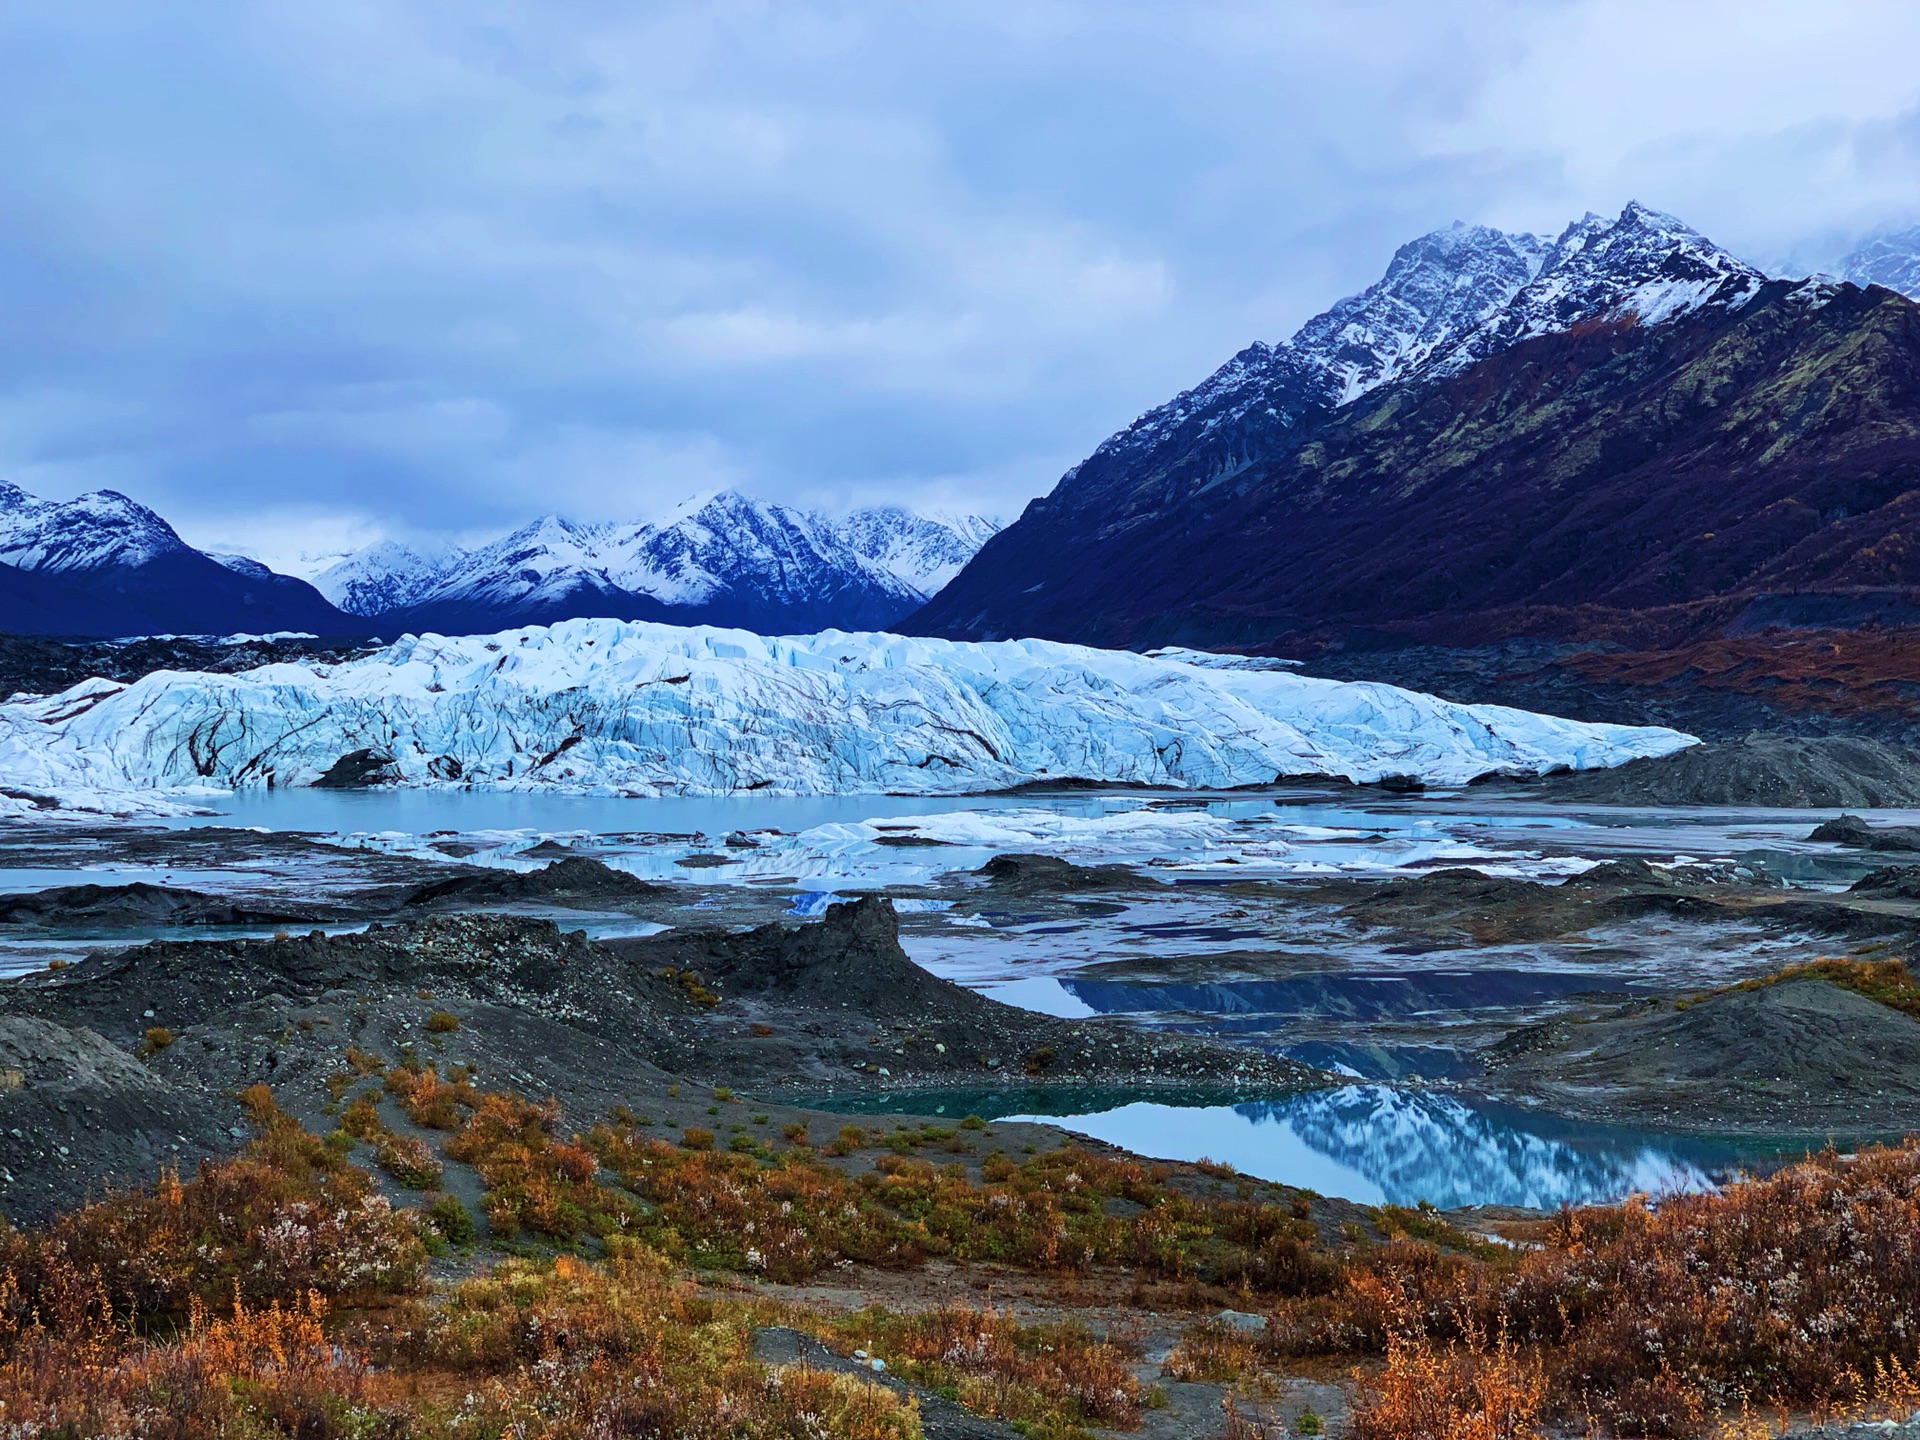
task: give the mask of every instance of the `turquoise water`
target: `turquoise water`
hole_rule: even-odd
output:
[[[1726,1141],[1575,1123],[1551,1115],[1437,1090],[1379,1085],[1352,1085],[1266,1100],[1140,1098],[1119,1093],[1017,1090],[827,1097],[826,1103],[858,1113],[977,1114],[989,1119],[1042,1119],[1145,1155],[1168,1160],[1226,1162],[1245,1174],[1367,1204],[1506,1205],[1546,1208],[1700,1189],[1747,1169],[1765,1169],[1825,1144],[1824,1136],[1758,1141]]]

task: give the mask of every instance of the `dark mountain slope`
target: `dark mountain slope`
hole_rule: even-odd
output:
[[[229,565],[187,545],[162,517],[115,491],[95,491],[68,501],[44,501],[12,485],[0,483],[0,631],[13,634],[100,638],[135,635],[309,632],[328,637],[364,633],[365,624],[338,611],[311,585],[236,556]]]
[[[1665,323],[1643,324],[1628,314],[1522,340],[1445,378],[1395,384],[1271,434],[1196,487],[1171,486],[1161,506],[1140,504],[1148,473],[1178,469],[1165,451],[1091,485],[1077,471],[997,538],[910,625],[927,633],[961,636],[1035,635],[1110,644],[1254,644],[1382,626],[1467,643],[1514,634],[1572,634],[1614,615],[1780,591],[1825,594],[1920,587],[1920,558],[1907,541],[1920,510],[1920,306],[1886,289],[1776,281],[1736,304],[1701,306]]]
[[[263,577],[237,572],[194,550],[182,549],[133,564],[115,563],[58,572],[63,588],[86,597],[106,613],[104,619],[92,618],[84,611],[60,611],[46,627],[16,632],[94,637],[134,635],[305,632],[328,638],[364,634],[367,622],[341,613],[305,581],[269,572]],[[30,572],[36,579],[53,578],[45,572]]]
[[[70,584],[60,575],[24,570],[0,562],[0,633],[15,635],[66,635],[107,636],[131,633],[138,628],[137,615],[133,608],[104,601]]]

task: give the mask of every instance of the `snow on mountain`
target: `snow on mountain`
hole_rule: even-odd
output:
[[[1366,782],[1396,772],[1454,785],[1495,768],[1524,771],[1608,766],[1694,743],[1672,730],[1581,723],[1497,707],[1460,705],[1378,684],[1329,681],[1276,672],[1210,670],[1133,654],[1037,641],[964,643],[837,631],[774,640],[741,630],[575,619],[483,637],[411,637],[362,659],[334,666],[279,663],[241,674],[158,672],[127,686],[93,679],[51,698],[0,705],[0,768],[13,788],[80,805],[107,793],[312,783],[343,757],[371,750],[403,784],[567,789],[619,794],[844,793],[968,794],[1047,777],[1211,788],[1268,782],[1283,774],[1331,774]]]
[[[65,502],[41,500],[12,485],[0,484],[0,632],[97,638],[162,634],[196,635],[289,630],[338,636],[351,624],[310,587],[243,556],[213,556],[187,545],[162,517],[115,491],[98,491]]]
[[[1291,349],[1329,378],[1333,385],[1332,404],[1339,404],[1420,368],[1430,357],[1451,347],[1499,313],[1541,270],[1552,250],[1549,242],[1530,234],[1457,224],[1431,233],[1400,247],[1382,279],[1359,294],[1347,297],[1303,326],[1289,342]]]
[[[23,570],[60,572],[94,570],[110,565],[136,565],[190,549],[162,517],[113,490],[96,491],[65,502],[41,500],[13,485],[0,483],[0,562]]]
[[[829,522],[815,514],[722,491],[667,523],[613,531],[607,536],[608,574],[620,587],[677,605],[704,605],[726,591],[745,592],[784,606],[802,604],[822,593],[869,589],[893,596],[902,606],[914,606],[924,595],[851,548]]]
[[[481,628],[591,614],[623,618],[664,618],[674,614],[770,629],[886,625],[915,609],[965,563],[997,526],[978,517],[925,517],[893,506],[857,511],[844,522],[726,491],[700,497],[658,522],[584,524],[549,515],[475,550],[433,552],[388,541],[351,554],[314,581],[339,608],[364,617],[389,616],[437,628]]]
[[[1067,492],[1083,471],[1106,472],[1184,438],[1197,445],[1230,433],[1250,418],[1284,431],[1292,428],[1316,408],[1332,408],[1338,393],[1330,374],[1286,344],[1272,345],[1257,340],[1235,355],[1199,385],[1139,417],[1132,424],[1103,442],[1090,458],[1066,473],[1059,489]]]
[[[1381,280],[1307,321],[1290,340],[1276,345],[1254,341],[1200,385],[1140,417],[1094,452],[1098,472],[1171,443],[1240,454],[1252,448],[1238,437],[1248,428],[1289,432],[1316,411],[1329,411],[1379,386],[1411,375],[1488,323],[1539,273],[1550,247],[1540,237],[1457,223],[1401,245]],[[1233,462],[1223,455],[1214,462],[1230,467]]]
[[[1635,317],[1642,324],[1662,323],[1703,304],[1744,304],[1766,277],[1677,220],[1634,202],[1612,220],[1589,213],[1554,240],[1457,223],[1400,246],[1382,279],[1312,319],[1283,344],[1254,342],[1198,386],[1140,417],[1094,452],[1103,467],[1182,441],[1199,446],[1251,424],[1288,432],[1317,410],[1332,410],[1388,383],[1419,376],[1449,374],[1534,335],[1563,330],[1591,319]],[[1065,476],[1065,487],[1084,466]]]
[[[253,580],[265,581],[273,579],[274,573],[266,564],[247,556],[230,553],[209,551],[204,553],[209,558],[229,570]]]
[[[1851,252],[1840,264],[1840,277],[1860,285],[1878,284],[1920,300],[1920,224],[1870,239]]]
[[[860,555],[877,564],[926,597],[938,592],[1000,527],[995,521],[976,515],[916,512],[899,506],[873,506],[854,511],[836,527],[844,542]]]
[[[330,602],[346,613],[367,617],[402,609],[418,602],[466,553],[453,546],[412,545],[394,541],[381,541],[347,555],[315,576],[312,583]]]
[[[1706,305],[1735,308],[1756,296],[1767,278],[1761,270],[1731,255],[1676,219],[1632,201],[1614,220],[1590,213],[1567,228],[1554,243],[1536,275],[1485,323],[1471,330],[1450,352],[1436,352],[1435,374],[1453,373],[1535,335],[1562,332],[1589,320],[1632,320],[1645,325],[1659,324]]]
[[[606,577],[597,546],[599,535],[596,529],[549,514],[489,544],[459,554],[448,566],[420,579],[420,588],[412,603],[419,604],[456,600],[508,609],[563,602],[583,591],[602,594],[619,589]]]

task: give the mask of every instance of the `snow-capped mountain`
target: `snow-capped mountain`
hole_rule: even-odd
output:
[[[237,674],[160,671],[128,685],[90,679],[56,696],[0,706],[0,768],[13,788],[82,806],[109,795],[207,786],[309,785],[345,758],[371,760],[396,783],[662,794],[962,794],[1052,777],[1192,787],[1227,787],[1269,782],[1279,775],[1327,774],[1372,781],[1391,771],[1456,785],[1489,771],[1608,766],[1694,743],[1672,730],[1586,724],[1496,707],[1463,706],[1383,685],[1307,679],[1290,673],[1208,669],[1121,652],[1033,641],[969,644],[841,632],[771,639],[742,630],[581,619],[489,635],[409,637],[367,657],[339,664],[280,663]]]
[[[768,633],[825,627],[882,628],[916,609],[975,552],[996,527],[979,517],[924,517],[893,506],[860,511],[842,521],[725,491],[693,501],[657,523],[585,524],[549,515],[480,548],[434,555],[388,542],[351,555],[316,578],[316,585],[344,610],[404,628],[466,631],[583,616],[738,624]]]
[[[857,553],[874,562],[908,584],[924,598],[937,593],[1000,527],[996,522],[980,516],[941,512],[921,513],[898,506],[876,506],[855,510],[835,527],[844,541]]]
[[[69,501],[45,501],[7,483],[0,488],[0,632],[106,638],[155,633],[212,634],[304,631],[331,637],[350,633],[358,627],[304,582],[275,573],[247,557],[208,555],[186,544],[159,514],[114,491],[97,491]]]
[[[316,576],[313,584],[329,601],[347,614],[373,616],[406,608],[419,602],[466,553],[450,545],[380,541],[346,556]]]
[[[93,570],[114,565],[140,565],[167,555],[191,550],[160,515],[113,490],[96,491],[65,502],[42,500],[13,485],[0,483],[0,562],[24,570],[54,572]]]
[[[1452,348],[1435,351],[1434,373],[1456,373],[1477,361],[1535,336],[1566,331],[1589,321],[1614,320],[1654,326],[1702,307],[1736,308],[1755,297],[1768,278],[1760,269],[1734,257],[1679,220],[1633,202],[1614,220],[1590,213],[1566,228],[1547,253],[1536,275],[1480,324],[1471,327]]]
[[[1523,339],[1606,317],[1655,324],[1706,304],[1734,305],[1752,297],[1766,277],[1679,221],[1634,202],[1612,220],[1588,213],[1551,242],[1534,235],[1456,223],[1400,246],[1382,279],[1308,321],[1287,342],[1250,344],[1197,387],[1144,415],[1110,439],[1062,482],[1063,491],[1085,471],[1099,472],[1151,452],[1188,448],[1200,464],[1191,479],[1205,484],[1279,442],[1316,412],[1329,412],[1379,387],[1409,378],[1454,373]]]
[[[1844,590],[1908,585],[1905,517],[1878,497],[1909,493],[1899,446],[1917,443],[1896,355],[1912,331],[1899,296],[1836,282],[1772,279],[1674,218],[1632,202],[1615,217],[1585,215],[1552,241],[1464,225],[1404,245],[1381,281],[1308,322],[1286,343],[1249,345],[1205,381],[1113,435],[998,536],[908,624],[919,632],[958,638],[1038,636],[1103,643],[1269,646],[1281,635],[1406,626],[1449,615],[1493,633],[1529,615],[1587,603],[1631,611],[1755,588],[1805,590],[1830,584]],[[1821,548],[1773,521],[1788,513],[1840,527]],[[1891,348],[1847,344],[1851,326],[1890,325]],[[1889,237],[1866,262],[1897,279],[1900,245]],[[1749,445],[1760,414],[1772,427],[1764,463]],[[1843,391],[1863,405],[1838,411],[1818,397]],[[1541,358],[1538,368],[1496,363],[1520,351]],[[1737,329],[1740,343],[1711,357],[1702,352]],[[1844,452],[1854,469],[1843,483],[1833,461]],[[1782,410],[1785,395],[1806,390],[1800,409]]]
[[[1400,246],[1382,279],[1311,320],[1292,337],[1288,347],[1325,380],[1324,402],[1335,406],[1420,368],[1433,356],[1448,351],[1503,310],[1542,269],[1558,249],[1538,236],[1457,223]]]
[[[1870,239],[1851,252],[1840,264],[1840,277],[1859,285],[1879,284],[1920,300],[1920,224]]]

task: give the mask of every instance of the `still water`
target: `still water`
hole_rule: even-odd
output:
[[[1350,1085],[1263,1101],[1152,1100],[1061,1091],[933,1092],[916,1095],[831,1097],[835,1107],[865,1113],[978,1114],[987,1119],[1046,1119],[1079,1133],[1159,1159],[1229,1163],[1244,1174],[1369,1204],[1506,1205],[1544,1208],[1706,1188],[1744,1170],[1766,1168],[1823,1146],[1826,1137],[1730,1142],[1584,1124],[1454,1093],[1381,1085]]]

